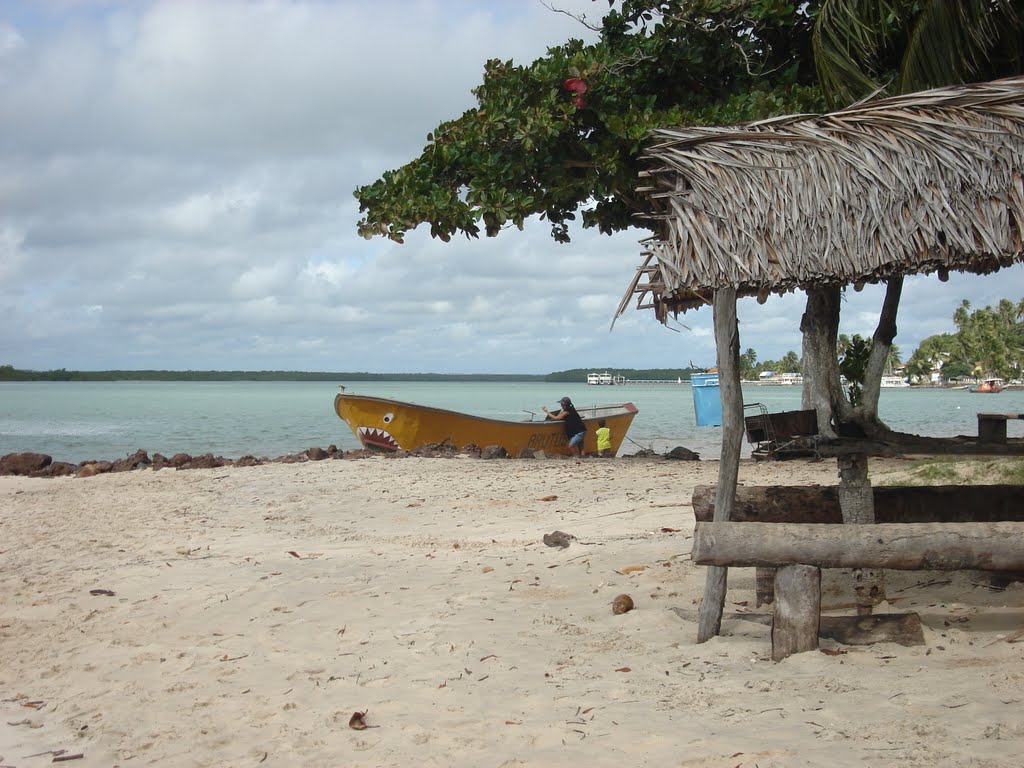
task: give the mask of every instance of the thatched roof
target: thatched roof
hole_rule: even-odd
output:
[[[635,294],[639,308],[654,308],[660,320],[709,302],[716,288],[734,286],[740,296],[766,295],[826,283],[858,285],[885,280],[893,275],[957,271],[988,273],[1023,259],[1024,214],[1024,76],[982,84],[941,89],[866,103],[826,115],[791,116],[740,126],[654,131],[646,159],[652,186],[647,189],[659,233],[644,242],[646,257],[618,310],[620,315]]]

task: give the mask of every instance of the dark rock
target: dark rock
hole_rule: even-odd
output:
[[[249,454],[248,454],[241,457],[234,462],[234,465],[238,467],[246,467],[257,466],[263,463],[261,460]]]
[[[699,454],[681,446],[677,446],[665,454],[663,458],[670,459],[684,460],[691,461],[696,461],[700,459]]]
[[[535,458],[535,453],[532,449],[524,448],[519,451],[518,458],[523,459],[530,459]]]
[[[639,449],[636,453],[632,454],[628,454],[623,457],[625,458],[647,458],[657,456],[656,452],[652,449]]]
[[[179,469],[207,469],[223,467],[226,463],[223,457],[216,457],[208,453],[197,457],[192,457],[192,459],[184,465],[177,467]]]
[[[458,448],[450,442],[446,440],[440,442],[423,444],[407,454],[419,457],[442,458],[451,458],[458,454]]]
[[[42,469],[32,473],[31,477],[56,477],[77,475],[79,469],[78,465],[65,462],[53,462]]]
[[[92,461],[81,464],[77,473],[77,477],[82,478],[86,478],[100,474],[109,473],[112,469],[112,463],[105,461]]]
[[[169,465],[179,469],[192,461],[192,457],[188,454],[184,453],[177,453],[169,459]]]
[[[127,471],[148,467],[152,463],[146,451],[139,448],[133,455],[112,462],[112,471],[116,472]]]
[[[27,452],[7,454],[0,458],[0,475],[29,475],[43,469],[52,463],[52,457],[44,454]]]
[[[351,451],[347,451],[342,454],[342,457],[346,459],[361,459],[370,458],[378,454],[374,451],[367,449],[359,449]]]
[[[480,458],[482,452],[480,446],[476,444],[470,443],[465,445],[464,445],[461,451],[463,454],[473,458]]]
[[[543,543],[551,547],[567,548],[576,537],[570,534],[557,530],[549,534],[544,534],[543,539]]]
[[[311,447],[305,452],[310,461],[319,461],[327,459],[329,457],[329,453],[318,447]]]
[[[277,462],[287,464],[302,463],[309,461],[309,457],[304,453],[300,453],[298,454],[290,454],[281,456],[274,460]]]
[[[505,448],[499,445],[491,445],[482,449],[481,454],[481,458],[486,460],[503,458],[507,458],[507,452]]]

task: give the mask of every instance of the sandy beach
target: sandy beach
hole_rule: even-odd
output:
[[[821,651],[770,661],[770,628],[735,615],[755,612],[753,569],[731,569],[722,636],[697,646],[695,620],[706,571],[690,562],[693,487],[717,481],[718,463],[659,459],[513,460],[374,458],[184,471],[144,470],[86,478],[0,477],[0,766],[32,767],[63,757],[72,766],[761,766],[1019,766],[1024,748],[1024,641],[1024,584],[994,586],[976,572],[887,572],[888,611],[917,611],[925,626],[925,646],[841,646],[823,639]],[[834,461],[743,462],[739,482],[750,484],[835,484]],[[826,572],[822,607],[847,606],[852,592],[842,572]],[[910,461],[872,461],[874,482],[906,472]],[[559,530],[577,537],[567,548],[545,546],[543,535]],[[625,592],[636,609],[616,616],[610,603]],[[355,712],[364,712],[365,730],[349,727]]]

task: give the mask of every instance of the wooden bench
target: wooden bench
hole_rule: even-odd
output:
[[[1011,419],[1024,419],[1024,413],[996,413],[981,412],[977,413],[979,443],[1007,445],[1007,421]]]
[[[696,526],[691,559],[698,565],[736,567],[775,567],[775,596],[772,619],[772,657],[775,661],[818,647],[821,594],[821,568],[837,568],[1024,571],[1024,522],[974,523],[899,523],[864,525],[804,523],[699,522]]]

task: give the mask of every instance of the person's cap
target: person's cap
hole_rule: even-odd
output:
[[[564,397],[559,400],[560,404],[564,406],[565,405],[571,405],[571,401],[569,397]]]

